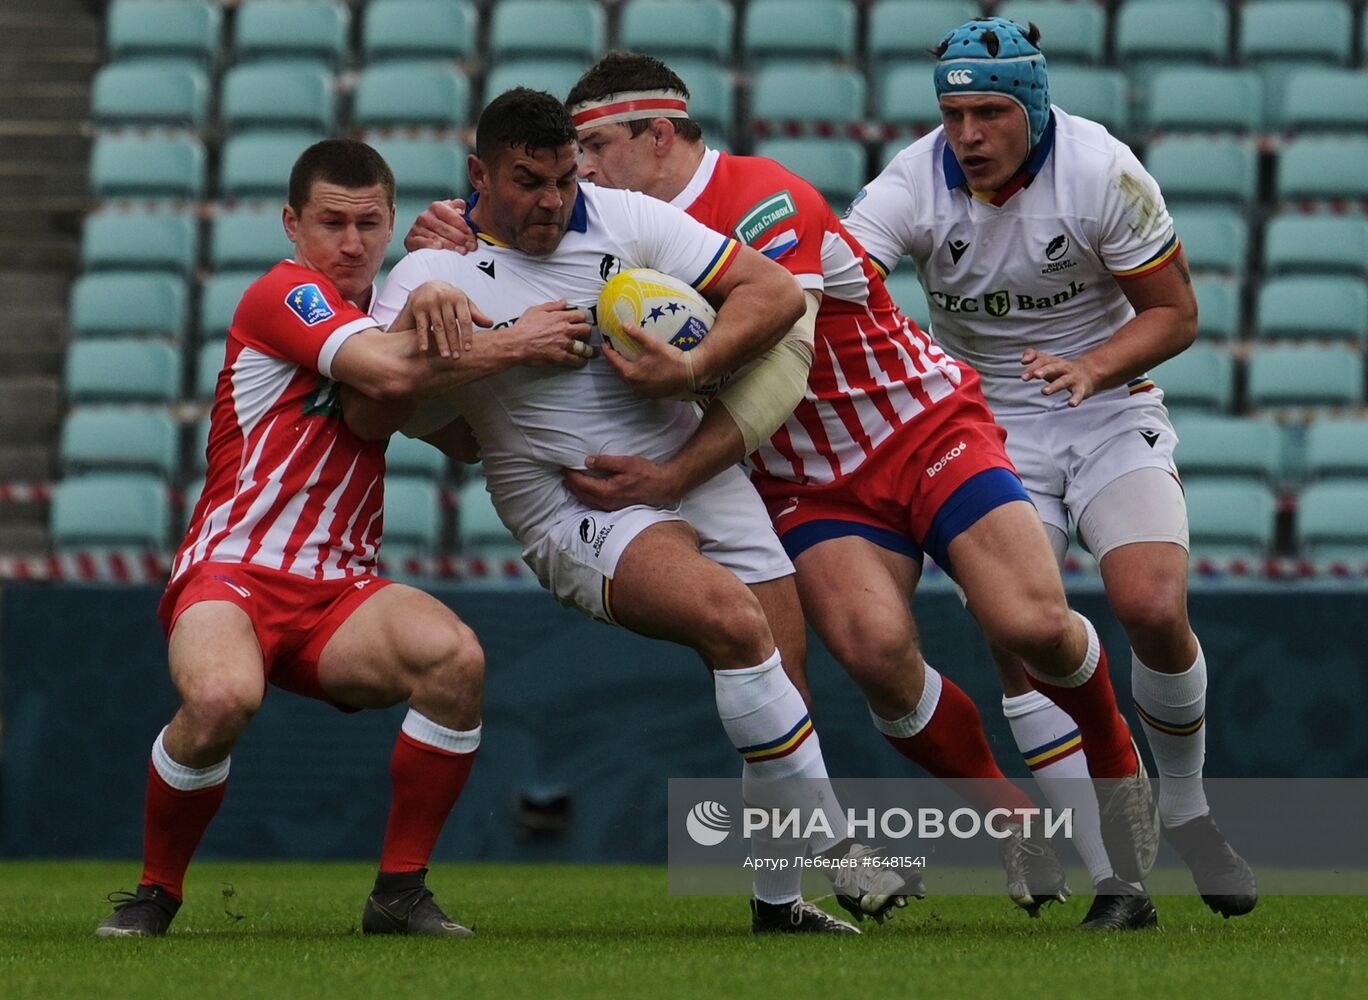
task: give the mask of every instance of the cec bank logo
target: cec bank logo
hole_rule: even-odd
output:
[[[715,801],[704,801],[698,803],[690,810],[686,819],[686,830],[693,841],[701,846],[709,847],[721,844],[730,834],[731,822],[729,812],[724,806]]]
[[[967,69],[956,69],[948,72],[946,76],[947,83],[954,86],[959,86],[971,84],[973,80],[972,71]]]

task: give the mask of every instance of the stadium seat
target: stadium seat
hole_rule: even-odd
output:
[[[361,39],[361,52],[366,62],[371,63],[393,59],[432,59],[449,61],[468,58],[475,53],[478,25],[477,14],[474,5],[458,0],[393,0],[393,2],[373,3],[366,6]]]
[[[1308,478],[1317,480],[1345,478],[1368,480],[1368,419],[1357,418],[1319,420],[1311,424],[1307,430],[1303,455],[1305,472]]]
[[[1244,206],[1254,201],[1256,191],[1257,157],[1254,146],[1248,142],[1233,138],[1187,136],[1158,139],[1149,145],[1144,161],[1147,168],[1159,184],[1168,205],[1182,202],[1229,203]]]
[[[417,126],[439,129],[456,129],[470,122],[470,92],[468,80],[460,71],[452,67],[411,62],[392,62],[368,68],[363,72],[354,97],[352,124],[358,128]]]
[[[914,126],[919,132],[929,131],[941,123],[939,100],[932,85],[932,64],[928,62],[911,62],[888,67],[878,78],[877,119],[882,123],[903,126]]]
[[[460,142],[453,140],[431,140],[404,138],[375,139],[372,144],[381,154],[394,172],[399,196],[406,199],[430,198],[448,198],[465,193],[468,187],[466,149]],[[402,235],[411,220],[396,220],[396,241],[402,242]]]
[[[226,347],[222,341],[203,343],[195,354],[195,366],[193,399],[202,402],[208,402],[213,400],[219,374],[223,369],[226,358]]]
[[[564,99],[586,69],[586,63],[572,59],[545,59],[512,60],[499,63],[490,69],[484,81],[483,99],[486,104],[513,87],[522,86],[545,91]]]
[[[155,213],[106,211],[87,216],[80,249],[82,264],[87,270],[157,270],[185,273],[194,271],[198,256],[198,223],[195,217],[186,213],[164,212]]]
[[[211,275],[205,281],[201,289],[198,316],[198,337],[202,340],[221,340],[227,337],[233,317],[245,291],[260,275],[255,271],[231,271]]]
[[[94,402],[171,402],[179,397],[181,382],[181,352],[169,344],[161,341],[133,339],[75,341],[67,352],[64,381],[68,400],[74,403]]]
[[[1199,304],[1198,335],[1201,340],[1231,340],[1239,337],[1242,329],[1241,288],[1238,280],[1209,274],[1193,276],[1194,291]]]
[[[199,128],[205,123],[210,89],[208,77],[202,68],[179,61],[139,61],[129,63],[116,63],[104,66],[96,73],[92,85],[92,114],[97,124],[110,126],[175,125]]]
[[[1262,338],[1288,338],[1307,339],[1318,338],[1349,339],[1363,344],[1368,342],[1368,285],[1360,278],[1340,275],[1324,276],[1295,275],[1272,278],[1259,288],[1255,327],[1255,335]]]
[[[90,158],[90,191],[96,198],[196,199],[202,197],[205,187],[206,164],[204,147],[196,137],[184,134],[151,136],[108,134],[97,137]]]
[[[735,87],[730,73],[709,62],[697,59],[675,59],[669,65],[684,82],[690,92],[689,105],[690,117],[703,128],[705,141],[712,147],[724,147],[733,135],[735,126]]]
[[[1050,68],[1049,85],[1051,103],[1068,113],[1090,119],[1103,125],[1114,135],[1125,138],[1131,128],[1131,116],[1126,78],[1122,72],[1112,68],[1066,65],[1056,68],[1052,64]]]
[[[1230,480],[1203,481],[1199,479],[1185,485],[1192,559],[1261,559],[1270,553],[1274,540],[1276,504],[1270,489],[1263,484]]]
[[[1348,4],[1339,0],[1252,0],[1241,5],[1238,56],[1243,63],[1260,67],[1276,90],[1282,82],[1277,78],[1299,65],[1321,66],[1341,65],[1349,63],[1352,46],[1352,13]]]
[[[102,406],[98,407],[78,407],[71,411],[63,422],[58,449],[58,459],[63,475],[79,474],[87,471],[116,469],[150,471],[167,478],[174,476],[179,462],[179,425],[167,411],[160,409]]]
[[[1202,410],[1213,412],[1230,412],[1234,399],[1234,364],[1231,354],[1225,349],[1209,345],[1196,344],[1177,356],[1162,363],[1150,372],[1152,379],[1164,393],[1164,402],[1172,409]]]
[[[969,0],[881,0],[870,10],[867,34],[867,50],[877,69],[882,70],[910,59],[925,62],[930,59],[929,52],[952,30],[980,13],[979,5]],[[929,90],[933,85],[929,69],[924,82]]]
[[[756,144],[755,154],[776,160],[817,187],[840,215],[863,185],[867,175],[866,159],[863,147],[857,141],[846,139],[766,139]]]
[[[578,60],[585,66],[605,52],[607,38],[605,14],[602,7],[591,0],[504,0],[492,7],[492,19],[488,42],[488,57],[494,65],[510,58],[531,58],[546,57]]]
[[[1263,100],[1261,79],[1253,70],[1192,66],[1161,68],[1155,72],[1148,88],[1146,123],[1151,130],[1185,130],[1209,132],[1251,132],[1257,130],[1262,120]]]
[[[1306,271],[1318,273],[1346,273],[1368,277],[1368,218],[1360,216],[1314,215],[1282,215],[1273,219],[1264,234],[1264,264],[1266,271],[1274,274]]]
[[[832,61],[850,61],[856,54],[856,8],[850,0],[752,0],[746,6],[742,21],[741,54],[744,61],[755,66],[778,60]]]
[[[88,475],[63,480],[54,487],[50,512],[50,530],[53,547],[59,551],[96,548],[107,546],[134,547],[161,550],[167,547],[170,524],[170,504],[165,485],[158,477],[125,473]]]
[[[1360,352],[1346,346],[1299,345],[1262,347],[1249,352],[1247,398],[1250,406],[1255,408],[1344,406],[1357,405],[1363,398],[1363,358]]]
[[[445,475],[448,467],[447,457],[439,450],[419,439],[407,437],[400,432],[391,436],[385,453],[387,474],[397,474],[411,476],[424,476],[437,481]]]
[[[225,74],[221,89],[220,119],[226,129],[263,128],[308,129],[330,134],[335,124],[335,100],[332,77],[321,67],[306,63],[294,64],[250,64],[236,67]]]
[[[233,48],[239,62],[267,60],[310,60],[336,66],[349,54],[350,11],[346,4],[332,0],[248,0],[238,6],[233,37]]]
[[[1297,138],[1285,146],[1279,156],[1276,181],[1277,196],[1281,199],[1368,199],[1368,170],[1364,166],[1368,161],[1368,135],[1341,137],[1315,136]]]
[[[1357,482],[1326,482],[1309,485],[1298,498],[1296,532],[1302,557],[1319,563],[1343,562],[1360,565],[1368,561],[1368,484]]]
[[[396,204],[396,235],[388,245],[384,262],[386,272],[402,259],[407,252],[403,245],[403,235],[421,212],[427,208],[433,198],[429,196],[407,199],[401,196]],[[444,197],[466,194],[465,184],[459,189],[448,192]],[[377,286],[383,288],[385,274],[377,278]]]
[[[1317,68],[1300,68],[1290,73],[1284,86],[1280,111],[1269,123],[1276,128],[1294,131],[1340,131],[1368,132],[1368,74],[1361,69]]]
[[[384,490],[382,553],[392,558],[399,554],[408,555],[434,555],[441,547],[441,509],[437,487],[431,480],[425,477],[386,475]]]
[[[1024,26],[1034,22],[1041,30],[1041,46],[1047,53],[1053,84],[1053,71],[1057,65],[1069,63],[1103,63],[1105,58],[1106,10],[1100,5],[1088,3],[1080,4],[1071,0],[1009,0],[995,8],[995,15],[1012,20]]]
[[[136,57],[187,58],[210,65],[218,58],[222,18],[220,5],[206,0],[185,0],[172,4],[162,0],[117,0],[109,6],[105,37],[105,50],[110,62]]]
[[[81,275],[73,285],[70,300],[69,319],[72,335],[77,338],[107,336],[152,335],[180,338],[186,326],[187,298],[185,281],[177,275],[158,273],[103,272]]]
[[[258,276],[283,259],[294,258],[293,246],[285,235],[279,204],[271,204],[216,212],[211,224],[209,264],[212,271],[243,270],[255,270]]]
[[[519,558],[521,551],[520,544],[499,518],[481,476],[475,474],[459,489],[457,519],[460,552],[465,556],[492,559]]]
[[[924,330],[930,329],[931,311],[925,291],[914,266],[910,261],[904,261],[900,267],[886,278],[887,289],[903,315],[913,320]]]
[[[1281,436],[1278,426],[1271,421],[1242,417],[1194,414],[1182,416],[1174,422],[1180,442],[1176,451],[1176,462],[1186,484],[1196,477],[1248,478],[1271,483],[1280,477]]]
[[[1152,65],[1158,62],[1216,63],[1227,62],[1230,49],[1230,33],[1229,14],[1225,4],[1216,0],[1155,0],[1143,3],[1127,3],[1120,7],[1115,20],[1115,50],[1117,61],[1122,64],[1144,61]]]
[[[663,58],[673,66],[673,57],[704,58],[724,66],[730,64],[734,31],[734,7],[722,0],[631,0],[622,10],[618,41],[622,48]]]
[[[814,123],[821,122],[842,125],[859,122],[864,118],[866,90],[864,76],[856,71],[839,67],[788,63],[769,65],[756,72],[752,91],[751,114],[753,120],[773,122],[794,121]]]
[[[1249,237],[1248,224],[1244,215],[1230,208],[1202,209],[1181,206],[1173,212],[1175,228],[1193,272],[1205,272],[1212,271],[1237,276],[1243,275],[1246,269]]]
[[[271,197],[283,201],[286,195],[291,168],[301,153],[324,136],[317,132],[289,130],[285,131],[252,131],[231,135],[223,145],[220,167],[219,196],[227,198]]]

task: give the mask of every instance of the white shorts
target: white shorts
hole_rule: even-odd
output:
[[[610,512],[587,508],[566,491],[564,504],[547,519],[545,532],[525,545],[522,556],[542,584],[559,601],[599,621],[613,622],[608,605],[609,588],[619,559],[630,543],[646,528],[665,521],[687,521],[698,535],[702,554],[726,568],[746,584],[756,584],[792,575],[794,570],[773,529],[765,507],[741,468],[733,467],[689,494],[677,508],[667,509],[638,505]]]
[[[1187,520],[1173,455],[1178,440],[1163,403],[1148,392],[1130,396],[1109,394],[1086,399],[1080,406],[1024,413],[997,413],[998,422],[1007,432],[1007,450],[1044,523],[1067,536],[1071,524],[1100,527],[1083,539],[1097,559],[1121,544],[1143,541],[1170,541],[1187,546]],[[1132,479],[1155,493],[1154,502],[1128,503],[1123,526],[1103,512],[1088,511],[1089,505],[1113,482],[1142,469],[1162,470],[1167,476]]]

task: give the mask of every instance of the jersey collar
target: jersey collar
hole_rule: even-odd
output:
[[[471,213],[479,199],[479,192],[472,192],[466,201],[465,221],[479,240],[493,246],[507,248],[508,245],[489,234],[481,231],[472,218]],[[587,205],[582,188],[577,191],[577,196],[568,226],[569,231],[583,233],[587,231]]]
[[[687,210],[703,192],[712,178],[720,158],[720,151],[710,148],[705,148],[704,154],[693,176],[683,190],[670,201],[671,205],[682,210]]]
[[[1004,204],[1014,195],[1031,184],[1037,174],[1042,170],[1052,151],[1055,132],[1055,117],[1052,110],[1041,138],[1021,169],[998,191],[990,193],[980,193],[968,188],[966,177],[948,142],[943,146],[942,165],[945,176],[946,187],[951,190],[963,187],[973,195],[998,207]]]

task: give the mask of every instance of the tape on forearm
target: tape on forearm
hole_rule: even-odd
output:
[[[735,377],[719,393],[715,400],[726,408],[741,432],[747,455],[769,439],[786,420],[803,396],[814,355],[815,325],[821,299],[819,294],[809,291],[805,293],[806,312],[782,340]]]

